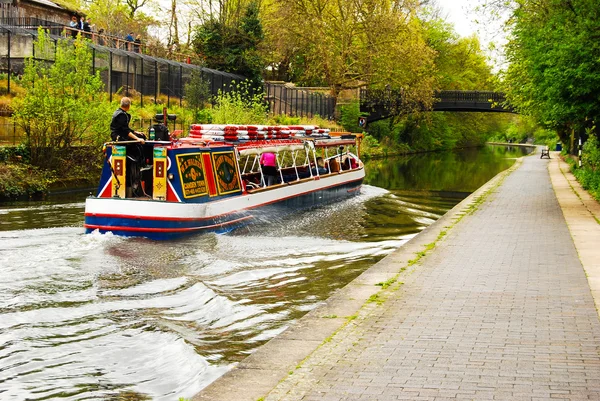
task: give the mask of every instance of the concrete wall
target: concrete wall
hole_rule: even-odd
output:
[[[33,36],[29,36],[12,34],[10,36],[10,58],[20,58],[22,59],[31,56],[33,51]],[[0,32],[0,57],[4,59],[8,54],[8,33],[4,32]]]

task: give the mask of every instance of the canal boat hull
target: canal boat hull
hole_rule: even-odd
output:
[[[209,232],[224,233],[248,224],[259,222],[267,223],[283,215],[302,209],[310,208],[342,200],[359,194],[364,176],[364,169],[341,174],[286,185],[263,192],[251,193],[214,202],[197,204],[164,202],[148,200],[90,197],[86,199],[85,214],[85,226],[87,234],[97,230],[102,233],[111,232],[116,235],[125,236],[141,236],[157,240],[174,239],[197,233]]]
[[[344,146],[358,143],[356,139],[312,138],[305,139],[291,138],[262,141],[211,141],[205,137],[189,138],[171,143],[147,142],[142,146],[135,142],[130,144],[110,143],[106,148],[106,160],[97,194],[86,199],[84,227],[87,233],[96,231],[124,236],[140,236],[158,240],[172,239],[203,232],[227,232],[249,223],[273,221],[284,214],[341,200],[359,194],[365,174],[362,162]],[[259,159],[266,152],[277,153],[277,176],[268,178]],[[328,167],[325,171],[323,157],[316,157],[319,151],[325,158]],[[333,150],[334,155],[328,156],[327,149]],[[144,168],[139,161],[144,160]]]

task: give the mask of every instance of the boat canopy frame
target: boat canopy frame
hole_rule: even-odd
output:
[[[357,156],[347,149],[351,146],[359,147],[354,139],[321,139],[319,140],[306,140],[299,143],[289,143],[275,144],[271,146],[245,146],[237,150],[238,162],[240,166],[240,175],[243,180],[245,176],[258,174],[260,178],[260,187],[267,187],[266,182],[260,163],[260,156],[264,153],[274,153],[276,157],[276,166],[280,181],[285,183],[283,171],[287,169],[293,169],[295,178],[286,182],[297,182],[303,179],[309,178],[313,179],[321,176],[318,168],[312,168],[317,166],[317,149],[322,149],[323,159],[326,163],[327,174],[331,174],[332,170],[330,160],[339,158],[341,166],[343,157],[351,157],[358,160]],[[309,175],[302,178],[298,168],[306,169]],[[330,156],[329,149],[335,149],[334,154]],[[257,184],[248,182],[251,186]]]

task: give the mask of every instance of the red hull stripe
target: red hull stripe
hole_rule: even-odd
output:
[[[199,221],[212,220],[229,214],[225,214],[216,216],[206,217],[193,218],[181,217],[163,217],[127,215],[119,214],[113,214],[91,213],[85,213],[86,217],[114,218],[130,219],[141,220],[164,221]]]
[[[208,229],[225,226],[243,221],[249,219],[253,218],[253,216],[246,216],[239,219],[229,221],[219,224],[208,225],[196,227],[182,228],[148,228],[140,227],[118,226],[110,226],[98,225],[84,224],[84,228],[92,230],[97,229],[104,231],[122,231],[145,232],[185,232],[201,230]]]

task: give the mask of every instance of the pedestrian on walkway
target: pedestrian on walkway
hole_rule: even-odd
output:
[[[70,32],[73,39],[74,39],[77,37],[78,31],[78,21],[76,16],[74,15],[73,15],[69,24]]]
[[[125,38],[126,44],[125,43],[126,49],[126,50],[131,51],[132,49],[132,44],[134,41],[133,32],[131,32],[127,34]]]
[[[139,53],[141,52],[141,35],[138,34],[135,39],[134,42],[134,52]]]

